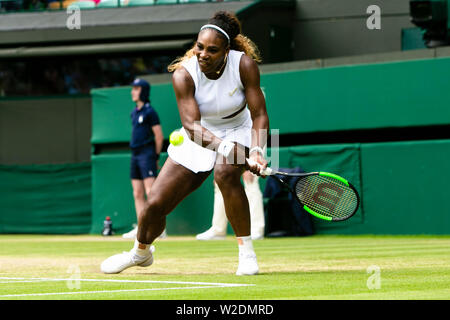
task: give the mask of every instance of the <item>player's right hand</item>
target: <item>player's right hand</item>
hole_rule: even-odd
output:
[[[252,164],[249,164],[246,160],[246,169],[255,174],[264,178],[266,176],[261,174],[261,173],[268,165],[268,163],[260,153],[256,152],[253,152],[249,155],[249,159],[252,160]]]

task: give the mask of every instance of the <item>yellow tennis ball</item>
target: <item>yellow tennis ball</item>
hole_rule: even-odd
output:
[[[184,138],[182,134],[178,131],[173,131],[175,132],[172,132],[169,138],[170,143],[175,146],[181,145],[184,141]]]

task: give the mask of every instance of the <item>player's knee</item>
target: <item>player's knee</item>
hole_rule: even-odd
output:
[[[148,200],[146,203],[144,210],[144,219],[151,219],[155,218],[158,219],[168,214],[165,211],[165,206],[163,201],[160,197],[153,195],[149,196]]]
[[[240,175],[237,170],[233,167],[229,166],[223,166],[214,170],[214,179],[219,187],[219,188],[226,187],[234,186],[235,185],[240,184]]]

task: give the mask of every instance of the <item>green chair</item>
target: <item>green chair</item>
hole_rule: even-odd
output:
[[[79,7],[81,9],[91,9],[96,7],[96,6],[95,2],[91,1],[75,1],[68,6],[69,8],[75,6]]]
[[[156,4],[176,4],[180,2],[180,0],[156,0]]]
[[[155,0],[130,0],[128,4],[128,6],[148,6],[153,5],[155,4]]]
[[[156,4],[179,4],[192,3],[207,2],[211,2],[211,0],[156,0]]]
[[[103,0],[97,4],[97,8],[112,8],[119,7],[119,5],[118,1],[120,1],[120,6],[127,6],[124,0]]]

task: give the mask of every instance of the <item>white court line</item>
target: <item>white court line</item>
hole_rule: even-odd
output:
[[[177,284],[182,284],[205,285],[209,285],[229,287],[240,286],[253,286],[253,284],[244,284],[222,283],[200,282],[169,281],[142,280],[134,280],[112,279],[85,279],[79,278],[81,279],[67,278],[33,278],[11,277],[0,277],[0,280],[22,280],[45,281],[75,281],[98,282],[111,282],[134,283],[154,283]]]
[[[93,291],[68,292],[48,293],[41,293],[23,294],[1,295],[0,294],[0,298],[5,297],[14,297],[35,296],[58,295],[67,295],[82,294],[101,293],[105,293],[128,292],[147,291],[170,290],[195,289],[216,288],[220,288],[225,286],[217,286],[205,286],[183,287],[161,288],[138,289],[131,289],[115,290]]]
[[[0,284],[7,283],[31,283],[42,282],[45,280],[28,280],[18,281],[12,280],[10,281],[0,281]]]
[[[114,290],[92,291],[61,292],[53,293],[41,293],[19,294],[0,295],[0,298],[13,297],[38,296],[59,295],[89,294],[98,293],[109,293],[126,292],[149,291],[174,290],[193,289],[220,288],[246,286],[254,286],[254,284],[234,284],[218,283],[196,282],[167,281],[140,280],[123,280],[101,279],[76,279],[70,278],[66,279],[46,278],[20,278],[0,277],[1,280],[21,280],[19,281],[12,281],[9,283],[22,282],[28,282],[23,280],[32,280],[29,282],[38,281],[76,281],[99,282],[110,282],[143,283],[155,283],[178,284],[196,284],[200,286],[182,287],[156,288],[140,289],[128,289]]]

